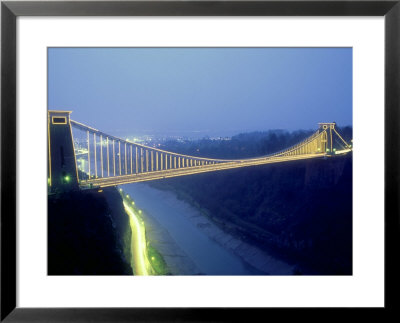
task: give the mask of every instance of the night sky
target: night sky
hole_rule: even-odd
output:
[[[316,129],[318,122],[337,122],[339,126],[352,125],[352,48],[48,48],[48,108],[55,110],[73,110],[71,118],[106,132],[125,131],[134,133],[167,132],[237,133],[247,131],[262,131],[270,129]]]

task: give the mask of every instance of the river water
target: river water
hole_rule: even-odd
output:
[[[151,244],[162,254],[173,275],[193,275],[197,274],[214,275],[230,275],[279,274],[291,274],[291,267],[286,264],[267,255],[259,250],[240,241],[221,230],[196,209],[185,202],[176,198],[174,193],[153,188],[144,183],[135,183],[120,186],[133,200],[138,208],[142,210],[146,228],[146,235]]]

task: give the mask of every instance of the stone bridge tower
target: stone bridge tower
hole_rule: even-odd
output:
[[[321,151],[325,152],[330,155],[330,154],[334,154],[333,139],[333,132],[335,129],[336,123],[334,122],[332,123],[319,123],[319,127],[320,131],[325,131],[326,135],[324,135],[324,137],[322,141],[323,146],[323,150]]]
[[[48,111],[48,185],[51,193],[70,191],[74,189],[78,189],[78,175],[76,165],[72,131],[70,123],[70,115],[71,111]]]

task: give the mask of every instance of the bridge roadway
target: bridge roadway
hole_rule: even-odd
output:
[[[269,155],[260,157],[243,159],[216,159],[185,155],[143,145],[112,136],[78,122],[71,120],[71,125],[83,133],[81,144],[77,144],[75,150],[75,159],[81,162],[80,169],[88,175],[86,179],[79,179],[77,171],[78,184],[82,188],[103,187],[175,177],[237,168],[284,162],[329,157],[350,152],[352,148],[340,135],[335,128],[335,123],[320,123],[319,129],[313,134],[295,145]],[[87,154],[87,170],[83,169],[82,164]],[[340,147],[335,147],[333,143],[338,143]],[[105,176],[105,169],[107,169],[107,176]],[[333,135],[337,137],[335,142]],[[110,170],[112,164],[112,173]]]
[[[80,182],[80,186],[84,188],[88,186],[103,187],[119,185],[131,183],[147,181],[166,178],[195,174],[230,169],[275,163],[299,160],[311,159],[329,157],[333,156],[325,153],[316,153],[310,154],[284,156],[274,156],[259,158],[247,159],[214,164],[172,169],[147,172],[142,173],[100,178],[96,178],[83,181]],[[339,150],[336,154],[340,154]]]
[[[336,130],[336,122],[319,123],[319,127],[314,134],[294,145],[283,150],[271,154],[253,158],[233,160],[229,159],[216,159],[185,155],[139,144],[110,135],[91,127],[70,119],[70,111],[48,111],[48,184],[51,191],[67,191],[78,187],[84,188],[104,187],[201,173],[268,164],[327,157],[332,157],[339,154],[345,154],[352,151],[352,145],[348,144]]]

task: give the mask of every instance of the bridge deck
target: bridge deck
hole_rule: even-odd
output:
[[[92,187],[104,187],[139,182],[147,181],[166,178],[188,175],[223,170],[246,167],[260,165],[284,162],[299,160],[311,159],[327,157],[328,155],[324,153],[318,153],[316,154],[310,154],[287,156],[267,158],[261,158],[216,164],[207,165],[165,170],[155,171],[111,177],[105,177],[80,181],[80,186],[83,188]]]
[[[110,135],[70,119],[71,127],[71,134],[75,149],[75,163],[77,171],[78,184],[81,188],[102,187],[174,177],[216,171],[267,164],[326,157],[351,152],[351,148],[336,130],[334,123],[321,123],[319,129],[311,135],[294,145],[277,152],[259,157],[235,160],[229,159],[217,159],[186,155],[140,144]],[[72,129],[77,133],[72,136]],[[79,178],[79,170],[82,178]]]

